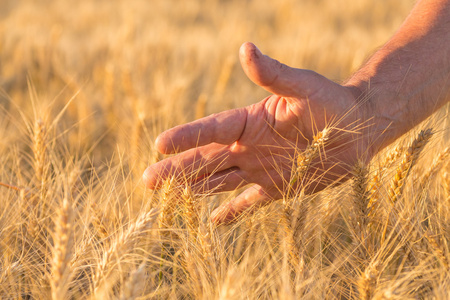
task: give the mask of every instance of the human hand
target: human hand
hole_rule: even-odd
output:
[[[358,93],[355,89],[337,84],[312,71],[292,68],[264,55],[252,43],[246,43],[241,46],[240,53],[241,64],[246,74],[253,82],[274,94],[256,104],[215,114],[168,130],[159,135],[156,141],[156,149],[163,154],[180,153],[148,167],[143,176],[145,184],[152,189],[159,188],[165,178],[183,175],[189,179],[194,186],[200,187],[205,191],[212,191],[216,192],[229,191],[250,183],[255,184],[233,200],[221,206],[212,213],[212,219],[217,223],[229,222],[245,210],[258,207],[280,198],[286,185],[290,180],[293,159],[299,151],[303,151],[316,133],[331,126],[339,133],[339,138],[331,140],[325,149],[326,153],[309,173],[311,184],[307,188],[310,193],[324,188],[327,184],[344,179],[368,144],[366,140],[352,130],[360,123],[360,109],[357,105]],[[371,153],[366,152],[365,157],[370,159]]]

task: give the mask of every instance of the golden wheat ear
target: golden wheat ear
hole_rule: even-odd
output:
[[[46,165],[47,157],[47,127],[42,119],[37,119],[34,125],[33,136],[33,145],[34,163],[35,175],[38,183],[42,185],[44,184],[47,169],[46,171],[47,163]]]
[[[369,202],[368,192],[369,188],[369,170],[366,164],[362,161],[358,160],[355,165],[352,172],[353,177],[352,184],[352,194],[355,205],[360,208],[358,210],[361,215],[367,216],[368,214],[367,210]]]
[[[400,164],[397,168],[396,172],[388,190],[388,197],[392,204],[395,204],[402,194],[405,182],[412,168],[415,164],[420,154],[433,135],[432,129],[428,129],[426,130],[422,130],[406,151]]]
[[[62,207],[59,209],[58,218],[55,225],[54,238],[53,257],[51,271],[52,269],[51,275],[52,274],[50,283],[52,292],[52,300],[61,299],[65,299],[73,273],[72,267],[70,264],[73,254],[74,236],[74,227],[73,229],[74,214],[73,209],[67,198],[63,198]]]
[[[364,162],[360,160],[358,160],[353,169],[352,173],[353,177],[352,184],[352,194],[353,206],[352,225],[355,232],[359,240],[362,242],[367,238],[367,229],[369,214],[369,201],[370,203],[368,187],[369,176],[369,172],[368,168]]]
[[[199,225],[199,214],[195,196],[191,188],[187,184],[183,191],[182,196],[184,203],[184,213],[186,225],[191,236],[195,239],[197,233],[197,229]]]
[[[172,227],[174,219],[175,204],[176,198],[174,194],[175,184],[175,177],[171,177],[164,181],[163,186],[161,190],[160,205],[161,209],[159,218],[158,219],[160,229],[167,229]],[[166,233],[168,231],[162,231]]]
[[[115,277],[114,271],[118,271],[114,264],[119,261],[127,254],[133,252],[135,244],[152,228],[155,221],[159,215],[159,209],[155,208],[142,214],[122,232],[118,234],[108,247],[102,254],[93,277],[93,289],[95,295],[102,295],[114,279]]]
[[[313,160],[320,156],[320,151],[324,149],[326,143],[329,139],[331,129],[325,128],[316,135],[314,137],[311,143],[307,146],[305,150],[299,153],[296,158],[293,170],[294,171],[291,176],[290,185],[291,189],[297,182],[301,181],[309,169]]]
[[[380,272],[379,267],[380,261],[373,261],[369,265],[360,276],[357,283],[358,292],[359,292],[360,299],[364,300],[368,300],[373,299],[374,294],[377,286],[378,277]]]
[[[296,155],[293,168],[291,173],[291,177],[287,191],[283,198],[283,214],[280,221],[282,228],[283,240],[288,250],[291,264],[294,269],[301,267],[302,261],[302,253],[296,241],[297,236],[302,230],[304,218],[308,213],[308,207],[303,199],[300,199],[298,208],[294,211],[292,207],[293,199],[290,198],[295,195],[295,199],[303,198],[302,189],[302,182],[306,174],[310,168],[313,160],[317,158],[323,150],[329,138],[330,130],[329,128],[325,128],[314,136],[310,144],[302,151]],[[298,190],[297,185],[300,185],[300,192],[295,192]]]
[[[369,187],[369,199],[368,208],[369,210],[368,215],[372,217],[376,214],[378,207],[380,196],[380,191],[382,187],[382,182],[386,172],[401,156],[405,150],[403,145],[398,145],[389,152],[387,156],[382,159],[373,175],[370,180]]]

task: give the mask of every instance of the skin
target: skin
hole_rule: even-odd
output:
[[[353,165],[359,160],[368,161],[379,151],[426,118],[449,100],[450,88],[450,0],[424,0],[418,2],[396,34],[370,58],[368,62],[344,84],[338,84],[312,71],[292,68],[262,54],[255,45],[246,42],[242,45],[239,54],[241,65],[248,77],[256,84],[273,94],[256,104],[212,115],[168,130],[159,135],[156,141],[156,149],[163,154],[177,154],[148,167],[142,178],[149,189],[158,189],[166,179],[174,176],[200,190],[216,192],[230,191],[247,184],[254,184],[233,200],[220,206],[211,215],[212,220],[218,224],[232,221],[245,210],[258,208],[282,197],[290,180],[294,157],[305,148],[317,133],[325,128],[331,128],[330,139],[310,169],[302,186],[309,193],[318,191],[333,183],[338,183],[347,179]]]

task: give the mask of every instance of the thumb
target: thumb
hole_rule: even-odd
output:
[[[318,90],[330,81],[324,77],[312,71],[308,70],[292,68],[268,56],[262,54],[258,48],[252,43],[246,42],[241,46],[239,54],[241,64],[244,71],[249,78],[256,84],[262,87],[272,93],[282,97],[298,97],[307,98]]]

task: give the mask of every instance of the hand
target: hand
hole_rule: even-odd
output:
[[[333,126],[341,135],[327,146],[326,154],[309,174],[314,183],[308,186],[309,192],[319,191],[329,183],[344,179],[358,158],[358,152],[368,144],[356,133],[345,133],[339,129],[351,129],[358,123],[359,109],[357,105],[357,90],[339,85],[312,71],[291,68],[262,54],[252,43],[244,43],[240,50],[240,60],[245,73],[253,82],[274,94],[253,105],[216,114],[165,131],[156,139],[156,149],[163,154],[180,153],[148,167],[143,177],[147,186],[152,189],[159,188],[163,179],[182,174],[190,178],[194,186],[201,186],[204,190],[217,192],[229,191],[250,183],[255,184],[233,200],[221,206],[212,213],[212,220],[218,223],[231,221],[246,209],[258,207],[280,198],[283,193],[283,189],[290,180],[293,158],[296,152],[303,150],[318,132],[328,126]],[[370,153],[366,153],[366,158],[370,158]]]

